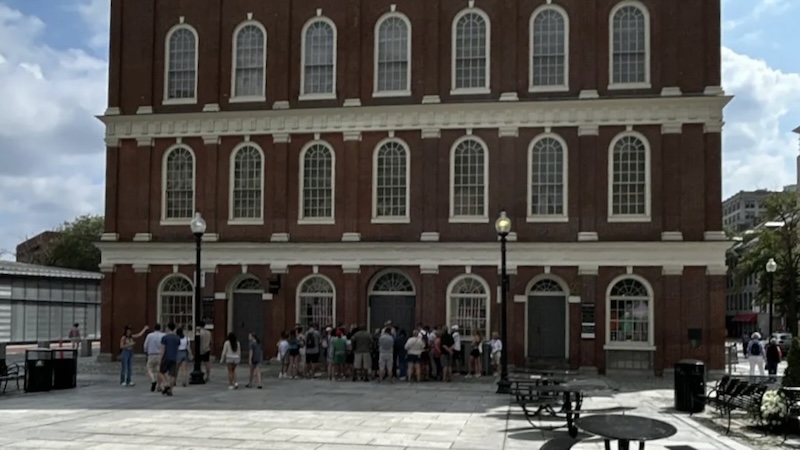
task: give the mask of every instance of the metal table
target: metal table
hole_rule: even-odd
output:
[[[611,450],[610,440],[618,440],[618,450],[630,450],[630,441],[639,442],[639,450],[644,450],[646,441],[662,439],[675,435],[677,431],[675,427],[665,422],[640,416],[612,414],[614,415],[596,415],[580,417],[575,422],[576,426],[586,432],[604,438],[605,450]]]

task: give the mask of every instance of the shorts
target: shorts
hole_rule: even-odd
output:
[[[210,357],[211,353],[209,350],[208,352],[202,353],[200,356],[200,361],[203,362],[210,362]]]
[[[495,365],[499,365],[501,360],[501,351],[493,353],[491,355],[492,364]]]
[[[480,350],[479,350],[476,348],[471,350],[470,355],[472,357],[479,358],[480,356]]]
[[[443,368],[451,367],[452,363],[452,355],[448,353],[444,352],[440,357],[440,363]]]
[[[380,353],[378,360],[378,370],[385,370],[388,372],[392,370],[393,362],[393,354],[389,353]]]
[[[168,376],[175,377],[177,374],[177,362],[173,360],[162,359],[160,366],[160,373],[170,375]]]
[[[452,356],[453,356],[453,360],[454,362],[458,361],[459,362],[463,362],[463,354],[462,350],[454,350]]]
[[[240,363],[241,361],[240,357],[238,356],[232,356],[228,355],[230,356],[226,356],[225,361],[226,364],[231,364],[236,365]]]
[[[315,364],[319,362],[319,353],[314,353],[312,354],[306,353],[306,363],[309,364]]]
[[[256,367],[260,366],[262,361],[260,360],[253,360],[251,359],[249,363],[252,366]]]
[[[188,361],[188,351],[186,350],[179,350],[178,353],[177,364],[180,364],[185,361]]]
[[[372,362],[370,353],[354,353],[354,359],[353,366],[356,370],[360,369],[369,370],[371,369]]]
[[[344,364],[346,360],[346,354],[344,353],[333,354],[333,358],[332,362],[335,364]]]
[[[407,354],[407,362],[410,364],[419,364],[420,360],[420,356],[418,355],[413,355],[409,354],[408,356]]]
[[[299,356],[300,354],[300,353],[299,349],[289,349],[289,356]]]

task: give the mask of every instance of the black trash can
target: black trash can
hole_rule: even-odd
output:
[[[675,404],[674,406],[676,410],[684,412],[695,413],[702,412],[705,407],[705,366],[703,362],[698,360],[688,360],[680,360],[675,366],[674,394]]]
[[[25,371],[24,388],[25,392],[44,392],[52,390],[53,380],[52,351],[48,349],[32,349],[25,352]]]
[[[77,373],[78,351],[73,349],[54,349],[52,352],[53,382],[53,389],[71,389],[77,387]]]

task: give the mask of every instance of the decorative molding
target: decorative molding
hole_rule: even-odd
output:
[[[227,300],[227,294],[224,292],[215,292],[214,295],[214,299],[217,300]]]
[[[727,266],[723,264],[724,265],[708,265],[706,269],[706,274],[709,276],[722,276],[727,275],[728,270]]]
[[[219,241],[219,235],[216,233],[207,233],[202,236],[202,241],[205,242],[215,242]]]
[[[342,273],[347,274],[356,274],[360,273],[360,265],[357,263],[351,263],[343,265],[342,266]]]
[[[154,139],[152,138],[138,138],[136,139],[137,147],[152,147],[154,143]]]
[[[272,106],[273,111],[274,110],[285,110],[290,109],[290,102],[288,101],[275,101]]]
[[[121,111],[119,107],[109,107],[105,110],[104,114],[105,116],[109,116],[120,115]]]
[[[420,274],[426,274],[430,275],[439,273],[439,269],[437,264],[425,263],[427,264],[421,265],[420,266]]]
[[[599,266],[595,265],[588,265],[586,266],[579,266],[578,274],[580,275],[591,276],[597,276],[599,273]]]
[[[440,104],[441,102],[439,95],[425,95],[422,100],[422,104],[425,105],[436,104]]]
[[[221,141],[220,137],[216,135],[204,135],[202,137],[204,145],[219,145]]]
[[[595,242],[599,240],[598,233],[593,231],[589,232],[579,232],[577,238],[578,242]]]
[[[681,134],[683,130],[683,124],[679,123],[667,123],[661,125],[661,134]]]
[[[133,238],[134,243],[135,242],[147,242],[152,241],[152,234],[150,233],[136,233]]]
[[[153,114],[153,107],[151,106],[141,106],[137,108],[136,114],[139,115],[148,115]]]
[[[518,267],[515,265],[511,265],[507,263],[506,267],[506,271],[507,275],[517,275],[518,271]],[[502,275],[502,269],[499,263],[498,262],[497,269],[497,273],[498,275]]]
[[[515,138],[519,137],[519,128],[515,127],[501,127],[498,131],[498,137],[503,138]]]
[[[439,139],[441,136],[441,130],[437,128],[423,128],[421,131],[421,138],[424,139]]]
[[[203,112],[219,112],[220,110],[220,105],[216,103],[213,103],[209,104],[205,104],[203,108]]]
[[[667,276],[680,276],[683,274],[683,270],[684,270],[683,266],[664,266],[662,269],[662,275]]]
[[[661,240],[664,241],[683,241],[683,236],[682,232],[678,231],[666,231],[661,233]]]
[[[275,243],[286,243],[290,241],[290,234],[288,233],[272,233],[271,237],[270,238],[270,242]]]
[[[259,265],[264,263],[264,254],[276,266],[311,265],[326,266],[347,265],[357,260],[361,266],[498,266],[498,245],[494,242],[442,242],[434,244],[429,242],[285,243],[210,242],[203,247],[204,259],[208,265]],[[612,241],[551,243],[535,242],[509,242],[507,255],[508,267],[531,266],[577,266],[582,270],[604,266],[662,267],[667,266],[725,266],[725,254],[731,244],[727,241],[685,242],[610,242]],[[195,252],[194,243],[156,242],[98,242],[97,247],[102,251],[102,263],[108,265],[133,264],[168,265],[194,264]]]
[[[707,86],[704,90],[704,95],[709,96],[724,96],[725,92],[722,86]]]
[[[361,234],[357,232],[345,232],[342,236],[341,241],[344,242],[360,242],[361,240]]]
[[[343,107],[360,107],[361,103],[360,99],[356,98],[350,98],[345,100],[343,104]]]
[[[273,134],[273,143],[290,143],[291,141],[291,134],[287,133],[279,133],[277,134]]]
[[[707,241],[730,241],[730,240],[724,231],[705,231],[704,234],[704,240]]]
[[[150,271],[150,266],[146,264],[132,264],[132,269],[134,273],[149,273]]]
[[[103,233],[100,238],[101,243],[102,242],[109,242],[118,241],[119,237],[119,234],[115,233]]]
[[[513,302],[516,303],[526,303],[527,301],[527,296],[525,295],[514,295],[513,298]]]
[[[568,296],[568,303],[573,304],[580,304],[581,302],[581,296],[575,295],[572,295]]]
[[[724,125],[724,122],[720,121],[716,121],[712,122],[708,122],[704,124],[704,133],[721,133]]]
[[[514,102],[519,101],[519,97],[517,93],[518,92],[503,92],[505,93],[501,93],[501,95],[499,99],[500,102]]]
[[[579,93],[579,99],[583,100],[592,99],[598,99],[600,98],[599,94],[597,90],[581,90]]]
[[[122,141],[118,138],[111,138],[107,137],[103,139],[106,146],[106,147],[111,148],[116,148],[120,146],[120,141]]]
[[[271,293],[263,293],[262,296],[262,300],[265,301],[269,301],[273,300],[273,294]]]
[[[343,135],[343,139],[345,142],[350,141],[361,141],[362,139],[362,133],[358,131],[346,131],[342,133]]]
[[[101,264],[98,266],[101,273],[113,273],[117,270],[115,265]]]
[[[595,125],[578,125],[578,136],[599,136],[599,126]]]
[[[438,232],[422,232],[420,237],[420,241],[423,242],[438,242],[440,238],[440,236]]]
[[[664,97],[677,97],[682,95],[682,91],[681,91],[680,87],[663,87],[661,92],[661,96]]]
[[[270,272],[273,274],[288,274],[288,267],[287,265],[275,264],[270,264]]]
[[[502,102],[374,106],[349,109],[337,108],[294,109],[286,111],[265,110],[158,114],[158,120],[135,115],[113,116],[101,116],[100,120],[106,124],[106,137],[124,139],[151,137],[187,137],[207,135],[232,136],[286,133],[340,133],[346,131],[388,131],[417,130],[427,128],[432,124],[441,129],[494,129],[502,127],[535,128],[613,125],[620,126],[648,125],[668,123],[717,123],[722,121],[722,110],[732,97],[726,96],[701,96],[697,97],[675,97],[599,99],[590,101],[570,100],[547,102]]]

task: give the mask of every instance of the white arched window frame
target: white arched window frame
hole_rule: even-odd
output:
[[[488,223],[488,202],[489,168],[488,147],[484,141],[476,136],[468,135],[456,140],[450,150],[450,203],[449,221],[455,223]]]
[[[170,29],[165,38],[164,95],[162,103],[166,105],[179,104],[193,104],[197,102],[197,98],[199,63],[199,37],[197,31],[190,25],[182,22]]]
[[[412,25],[407,16],[398,12],[391,12],[384,15],[376,22],[375,31],[374,54],[374,66],[373,97],[407,96],[411,95],[412,37]]]
[[[162,210],[161,225],[188,225],[195,212],[196,186],[196,159],[193,150],[185,144],[175,144],[166,150],[162,159]]]
[[[244,142],[235,147],[230,157],[229,190],[229,223],[240,225],[258,225],[263,224],[264,216],[264,189],[265,183],[264,176],[265,172],[264,167],[265,159],[263,149],[255,143],[249,142]]]
[[[243,21],[234,31],[232,41],[233,49],[232,53],[231,92],[230,102],[253,102],[266,100],[266,78],[267,46],[268,36],[265,28],[260,22],[252,20]]]
[[[488,340],[490,333],[490,310],[491,298],[489,285],[483,278],[473,274],[463,274],[454,278],[447,287],[447,295],[446,316],[448,325],[458,325],[462,338],[473,336],[474,329],[483,333],[483,338]]]
[[[306,22],[302,30],[301,54],[300,93],[299,100],[323,100],[336,98],[337,78],[337,54],[338,32],[335,23],[330,19],[324,16],[319,15]],[[323,43],[317,40],[322,38],[326,39]],[[308,37],[315,33],[310,42]],[[330,29],[330,36],[326,33]]]
[[[405,142],[396,138],[389,138],[380,142],[376,147],[373,153],[372,214],[372,223],[410,223],[410,150]]]
[[[457,14],[452,22],[451,43],[451,94],[475,94],[490,93],[491,79],[491,22],[489,16],[483,11],[477,8],[468,8]],[[468,33],[473,33],[472,37]]]
[[[321,327],[328,325],[335,324],[336,316],[336,291],[335,286],[331,279],[323,275],[315,273],[304,278],[298,285],[296,295],[296,323],[302,324],[305,329],[311,323],[316,323]]]
[[[298,224],[335,224],[336,166],[336,156],[333,147],[325,141],[316,140],[310,142],[304,146],[300,153],[299,170],[299,195]],[[323,149],[327,150],[327,159],[322,152]]]
[[[651,151],[649,142],[645,136],[635,131],[627,131],[619,134],[612,141],[609,147],[608,158],[608,222],[649,222],[651,218]]]
[[[569,17],[566,11],[559,6],[550,4],[541,6],[532,13],[529,25],[529,92],[552,92],[567,91],[569,86]]]
[[[647,280],[640,276],[633,274],[626,274],[616,277],[608,286],[606,292],[606,349],[635,350],[655,350],[654,329],[654,297],[653,288]]]
[[[568,173],[568,150],[566,142],[558,135],[551,132],[537,136],[529,145],[528,154],[528,194],[527,198],[528,222],[565,222],[569,221],[568,200],[568,186],[569,182]],[[538,201],[534,201],[535,196]]]
[[[395,269],[386,269],[375,274],[370,282],[368,290],[369,295],[408,295],[416,293],[414,282],[405,272]]]
[[[188,277],[182,274],[173,273],[167,276],[159,283],[158,292],[158,312],[157,323],[161,324],[164,330],[169,322],[173,322],[178,326],[187,327],[193,325],[194,317],[194,284]]]
[[[646,6],[639,1],[627,0],[616,4],[609,14],[609,89],[646,89],[651,87],[651,24],[650,15]]]

